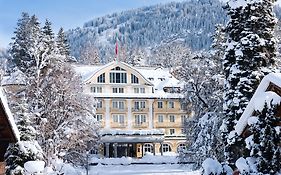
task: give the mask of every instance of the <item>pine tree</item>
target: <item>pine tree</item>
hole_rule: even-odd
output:
[[[11,62],[13,67],[17,66],[20,67],[21,71],[26,71],[28,67],[33,63],[29,60],[31,60],[31,56],[29,52],[30,46],[29,42],[31,38],[31,34],[29,22],[30,22],[30,17],[28,13],[22,13],[22,18],[18,20],[17,26],[15,33],[16,36],[13,39],[12,37],[13,41],[11,44],[11,47],[10,52],[12,56]]]
[[[280,138],[281,134],[280,131],[278,133],[278,126],[280,130],[280,127],[278,125],[281,121],[280,117],[277,117],[276,112],[277,114],[277,105],[272,105],[265,104],[265,105],[262,111],[256,111],[255,117],[257,118],[257,122],[250,125],[250,130],[252,134],[248,138],[248,147],[250,154],[245,156],[250,156],[256,158],[256,164],[258,172],[266,174],[270,174],[273,175],[281,170],[281,161],[280,163],[281,157]]]
[[[14,144],[10,144],[5,155],[5,159],[7,167],[7,173],[13,175],[23,175],[24,173],[24,163],[29,162],[27,161],[43,160],[43,152],[41,148],[36,140],[36,132],[31,123],[30,115],[31,114],[27,113],[28,109],[26,101],[26,99],[22,96],[17,98],[18,102],[18,103],[11,104],[13,105],[15,117],[18,119],[17,124],[20,134],[20,141]],[[17,108],[17,110],[14,109]]]
[[[69,50],[69,46],[67,42],[67,41],[63,28],[60,28],[58,34],[57,33],[56,44],[60,55],[67,56],[71,55],[70,54]]]
[[[276,0],[249,1],[240,0],[236,1],[232,0],[227,3],[226,8],[230,17],[230,19],[225,29],[227,36],[226,46],[227,46],[223,64],[226,80],[224,91],[224,96],[225,100],[224,107],[224,112],[226,116],[225,125],[226,125],[224,139],[226,145],[227,145],[226,149],[228,161],[233,163],[233,159],[235,159],[235,153],[231,150],[231,146],[227,144],[228,133],[234,129],[235,123],[240,117],[247,105],[263,76],[269,72],[274,71],[275,67],[275,55],[276,57],[275,41],[273,34],[274,28],[277,21],[273,13],[273,3]]]

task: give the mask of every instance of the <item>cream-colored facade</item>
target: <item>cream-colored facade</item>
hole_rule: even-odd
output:
[[[98,102],[96,106],[96,118],[101,124],[102,129],[101,136],[101,140],[104,144],[100,152],[107,157],[119,157],[123,156],[142,157],[146,151],[156,154],[165,154],[165,152],[176,152],[180,149],[184,148],[185,142],[185,135],[183,131],[183,122],[187,116],[186,106],[181,103],[181,94],[179,93],[180,87],[180,82],[171,75],[168,70],[158,68],[138,67],[136,68],[122,62],[115,61],[102,66],[90,66],[86,67],[80,66],[76,67],[77,71],[81,73],[84,79],[84,93],[94,95]]]

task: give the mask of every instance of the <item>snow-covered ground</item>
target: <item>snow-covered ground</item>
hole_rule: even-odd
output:
[[[140,175],[144,174],[149,175],[159,175],[163,174],[168,175],[200,175],[202,171],[193,171],[191,170],[191,166],[187,165],[170,164],[150,165],[100,165],[100,164],[96,166],[91,166],[89,170],[89,175]]]

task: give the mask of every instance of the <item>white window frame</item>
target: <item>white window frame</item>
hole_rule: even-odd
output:
[[[144,101],[135,101],[134,104],[134,109],[144,109],[146,105],[146,102]]]
[[[125,115],[123,114],[112,114],[113,122],[115,123],[119,123],[120,125],[124,125],[125,123]]]
[[[173,123],[175,122],[175,115],[169,115],[169,121]]]
[[[163,123],[164,121],[164,115],[160,114],[158,116],[158,123]]]
[[[102,87],[98,86],[92,86],[91,88],[91,92],[94,93],[102,93]]]
[[[174,128],[170,128],[169,131],[169,135],[175,135],[175,129]]]
[[[123,101],[112,101],[112,108],[117,109],[125,109],[125,102]]]
[[[163,107],[163,101],[158,101],[157,103],[157,107],[160,109],[164,108]]]
[[[172,108],[170,109],[175,108],[175,106],[174,101],[168,101],[168,108]]]
[[[142,125],[142,124],[147,122],[147,118],[145,114],[136,114],[135,117],[135,125],[138,125],[136,126],[141,125]]]
[[[103,117],[103,115],[101,114],[96,114],[95,117],[98,122],[102,121]]]
[[[162,148],[163,153],[164,152],[168,152],[172,151],[170,144],[166,143],[163,143],[160,147],[160,152]]]
[[[124,88],[122,87],[113,87],[112,89],[112,93],[124,93]]]
[[[96,104],[96,108],[102,108],[103,104],[102,105],[102,100],[98,100]]]

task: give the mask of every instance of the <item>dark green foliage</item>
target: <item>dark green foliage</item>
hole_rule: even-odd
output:
[[[226,124],[224,139],[227,149],[229,161],[235,154],[231,149],[232,146],[227,144],[228,133],[233,130],[236,122],[239,119],[264,75],[275,71],[275,58],[276,54],[275,41],[273,34],[274,28],[277,21],[273,13],[273,4],[274,0],[264,0],[260,2],[248,2],[246,6],[234,7],[228,4],[226,7],[230,19],[226,27],[225,31],[227,35],[227,40],[226,42],[227,46],[223,64],[226,81],[224,89],[225,95],[224,112],[226,116],[225,124]],[[233,3],[238,3],[240,2],[230,1]]]
[[[281,122],[281,118],[276,116],[277,106],[270,107],[266,104],[264,108],[261,112],[257,112],[256,116],[258,117],[258,122],[250,126],[250,130],[253,134],[252,133],[253,139],[252,139],[254,145],[250,145],[250,155],[245,156],[250,156],[256,158],[258,171],[262,173],[275,175],[274,174],[281,170],[281,159],[280,136],[281,136],[280,132],[281,131],[277,132],[277,125]]]

